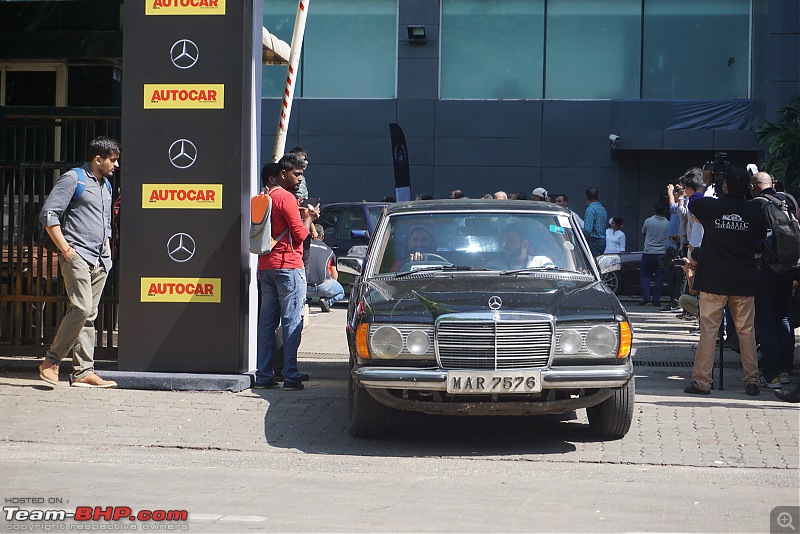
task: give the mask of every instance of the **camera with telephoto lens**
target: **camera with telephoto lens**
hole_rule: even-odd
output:
[[[703,169],[704,181],[716,187],[718,183],[721,185],[730,169],[730,162],[727,158],[727,152],[719,152],[715,154],[714,159],[704,164]]]

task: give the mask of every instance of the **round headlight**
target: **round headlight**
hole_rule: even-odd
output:
[[[418,330],[416,331],[412,331],[408,336],[406,342],[408,351],[412,354],[417,355],[421,355],[426,353],[430,346],[430,339],[427,333]]]
[[[403,339],[401,334],[396,328],[388,326],[382,326],[377,329],[373,335],[370,343],[372,352],[378,357],[383,358],[393,358],[401,353],[403,346]]]
[[[587,349],[592,355],[599,356],[607,356],[616,350],[617,341],[616,336],[613,330],[606,326],[595,326],[590,329],[586,336],[586,345]]]
[[[562,352],[566,354],[573,354],[577,353],[581,346],[582,340],[580,334],[574,330],[564,330],[559,337],[559,345]]]

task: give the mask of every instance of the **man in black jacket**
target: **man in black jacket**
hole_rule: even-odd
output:
[[[750,183],[749,176],[744,169],[729,166],[726,170],[721,188],[716,183],[720,198],[704,197],[691,202],[689,210],[703,225],[702,255],[697,266],[694,287],[699,291],[700,325],[700,340],[696,351],[691,384],[684,389],[685,393],[706,395],[710,393],[715,345],[725,305],[729,305],[739,337],[740,353],[744,371],[745,393],[751,396],[759,395],[759,376],[754,328],[756,281],[755,257],[756,242],[764,238],[766,231],[765,219],[759,206],[744,200]]]
[[[767,387],[777,389],[791,382],[790,375],[793,367],[794,351],[794,334],[789,323],[788,312],[794,272],[777,273],[763,259],[757,263],[757,282],[755,328],[761,348],[763,374]],[[754,198],[753,202],[763,208],[763,204],[769,202],[767,196],[774,197],[787,203],[790,212],[795,215],[798,209],[796,200],[788,194],[777,192],[773,187],[773,177],[765,172],[757,172],[750,180],[751,191]]]

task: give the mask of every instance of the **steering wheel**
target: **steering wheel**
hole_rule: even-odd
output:
[[[422,259],[417,261],[433,261],[442,262],[445,264],[451,264],[451,262],[445,258],[437,254],[433,253],[422,253],[421,255]]]
[[[398,267],[397,272],[401,272],[412,271],[414,266],[424,267],[427,266],[435,266],[442,265],[446,266],[453,265],[449,260],[435,253],[420,253],[420,260],[410,260],[405,262]]]

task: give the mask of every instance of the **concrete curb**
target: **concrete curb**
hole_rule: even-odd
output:
[[[252,373],[240,374],[203,374],[181,373],[136,372],[124,371],[99,371],[98,375],[107,380],[113,380],[117,382],[118,388],[125,389],[160,390],[167,391],[228,391],[237,393],[250,388],[255,377]]]

